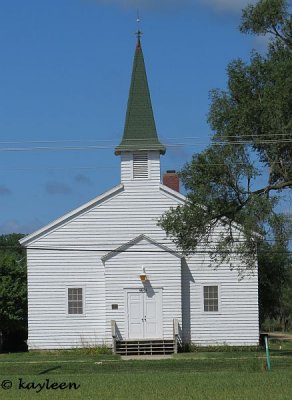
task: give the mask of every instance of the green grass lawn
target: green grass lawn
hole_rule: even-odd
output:
[[[223,352],[199,351],[192,353],[181,353],[171,359],[155,361],[150,360],[126,361],[120,360],[118,356],[105,355],[92,352],[80,351],[4,354],[0,356],[0,399],[83,399],[87,400],[92,399],[100,400],[115,399],[166,399],[229,400],[270,399],[277,400],[292,399],[292,345],[284,343],[271,343],[272,367],[272,372],[266,372],[264,354],[260,351],[251,352],[245,351],[227,351]],[[71,382],[81,386],[77,389],[72,388],[44,389],[36,393],[40,386],[35,389],[19,389],[20,379],[24,386],[30,383],[51,385]],[[3,382],[8,380],[12,382],[12,389],[4,390],[1,386]]]

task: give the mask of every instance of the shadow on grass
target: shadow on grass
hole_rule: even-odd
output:
[[[52,367],[48,369],[44,370],[40,372],[39,373],[38,375],[46,374],[50,372],[55,371],[62,368],[60,367],[62,366],[55,366],[57,367]]]
[[[291,357],[292,359],[292,351],[290,350],[270,350],[271,357],[272,356],[276,356],[281,357],[279,356]]]

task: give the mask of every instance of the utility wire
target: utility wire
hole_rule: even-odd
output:
[[[96,166],[91,166],[69,167],[17,167],[9,167],[1,166],[1,170],[22,171],[27,171],[38,170],[36,171],[45,170],[65,170],[82,169],[86,170],[97,169],[116,169],[119,167],[117,166],[113,166],[100,165]],[[196,163],[197,166],[229,166],[223,163]],[[246,163],[242,162],[235,162],[231,164],[234,165],[246,165]],[[272,163],[275,164],[290,164],[290,162],[278,162],[276,161]],[[174,167],[172,166],[163,166],[165,170],[171,169]]]
[[[166,246],[176,245],[175,244],[175,242],[171,242],[170,241],[166,242],[156,242],[157,245]],[[233,243],[246,243],[246,240],[234,240]],[[213,235],[212,236],[213,239],[220,238],[222,237],[219,234],[215,235],[217,234]],[[264,242],[269,242],[273,243],[276,241],[272,239],[265,239]],[[90,244],[82,244],[82,247],[91,247],[94,245]],[[65,246],[70,248],[71,247],[73,248],[77,245],[73,244],[71,245],[67,245]],[[149,245],[145,243],[139,243],[139,246],[147,246]],[[203,241],[198,244],[198,246],[206,245],[205,244]],[[285,240],[288,241],[292,241],[292,238],[289,238]],[[1,243],[0,248],[6,246],[6,245],[2,244]],[[101,246],[107,245],[106,243],[102,243]],[[132,241],[130,240],[126,243],[130,243]],[[10,245],[13,247],[16,245]],[[118,243],[117,246],[120,246]],[[9,245],[7,245],[7,246],[9,247]]]
[[[46,171],[57,170],[55,171],[64,170],[68,171],[73,170],[88,170],[109,169],[117,169],[117,167],[111,166],[106,166],[100,165],[102,166],[96,166],[88,167],[84,166],[76,167],[31,167],[23,168],[25,167],[20,168],[16,167],[2,167],[1,165],[1,171],[5,170],[6,171],[19,171],[23,172],[36,171]]]
[[[30,140],[8,141],[0,141],[0,144],[13,144],[34,143],[53,143],[76,142],[74,143],[81,142],[116,142],[117,138],[115,137],[108,139],[73,139],[51,140]],[[262,138],[266,136],[270,137],[273,136],[291,136],[292,139],[292,134],[288,133],[275,133],[271,134],[252,135],[254,134],[246,135],[241,135],[240,136],[245,138],[249,137],[254,139],[257,138]],[[189,136],[185,137],[179,136],[181,137],[163,137],[164,140],[185,140],[202,139],[202,136]],[[226,137],[226,139],[233,138],[239,138],[239,134],[237,135],[230,135]],[[135,139],[131,139],[131,141],[142,141],[146,140],[142,138],[141,139],[137,138]]]
[[[75,248],[65,248],[49,247],[32,247],[28,246],[29,250],[54,251],[60,251],[60,252],[64,251],[93,252],[102,252],[111,253],[109,252],[118,253],[156,253],[177,253],[181,250],[170,250],[172,249],[166,250],[162,249],[158,250],[120,250],[116,248],[114,249],[105,248],[101,249],[91,248],[93,249]],[[249,251],[227,251],[209,250],[199,250],[193,252],[192,255],[199,254],[221,254],[219,253],[228,254],[254,254]],[[288,251],[277,251],[273,250],[269,251],[265,250],[264,251],[258,250],[257,254],[261,253],[268,254],[292,254],[292,251],[286,250]],[[8,249],[8,248],[12,249],[14,248],[20,250],[20,247],[12,246],[11,247],[7,246],[2,246],[1,244],[0,248]]]
[[[101,150],[112,149],[116,146],[100,145],[90,145],[88,146],[47,146],[25,147],[0,147],[0,152],[17,152],[40,151],[73,151],[96,150]],[[229,145],[227,146],[242,145],[253,145],[252,142],[241,141],[233,142],[215,142],[209,143],[203,142],[191,143],[187,143],[165,144],[166,148],[176,148],[188,146],[197,146],[201,145],[218,146],[222,146]],[[258,141],[257,144],[268,144],[272,145],[277,144],[285,144],[292,143],[292,139],[288,139],[284,140],[266,140]]]
[[[84,249],[84,247],[90,247],[94,250],[101,251],[114,251],[116,250],[120,252],[122,250],[117,250],[117,248],[121,247],[121,243],[114,244],[115,247],[112,249],[108,249],[108,243],[100,243],[101,249],[94,249],[94,244],[80,244],[81,249]],[[221,239],[223,237],[219,234],[213,234],[211,238],[215,240],[214,241],[206,243],[202,240],[202,241],[198,243],[198,247],[207,245],[212,245],[217,238]],[[156,242],[157,245],[169,247],[167,246],[176,246],[175,242],[171,241],[166,241],[164,242]],[[19,248],[19,245],[10,245],[0,244],[0,248]],[[76,249],[76,244],[70,244],[66,246],[66,250]],[[33,247],[28,248],[42,249],[46,249],[50,250],[52,249],[56,249],[55,247]],[[246,243],[246,240],[234,240],[233,243]],[[139,247],[144,247],[150,245],[147,243],[139,243]],[[264,242],[269,242],[273,243],[276,241],[272,239],[265,239]],[[292,241],[292,237],[290,237],[285,240],[288,241]],[[130,245],[133,240],[129,240],[127,243]],[[135,252],[139,252],[141,250],[135,250]],[[163,249],[162,249],[162,251],[168,251]],[[153,250],[147,250],[147,252],[151,251]],[[63,249],[58,247],[57,249]],[[85,250],[90,250],[89,248]],[[124,250],[127,251],[129,250]]]

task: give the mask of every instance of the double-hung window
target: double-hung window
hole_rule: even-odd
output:
[[[204,312],[218,312],[219,310],[219,289],[217,285],[211,286],[204,286],[203,289],[203,306]]]
[[[73,314],[84,314],[84,297],[83,288],[68,288],[68,314],[72,315]]]

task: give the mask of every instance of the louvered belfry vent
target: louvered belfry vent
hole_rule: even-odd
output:
[[[148,179],[149,175],[148,170],[148,153],[146,152],[134,152],[133,155],[133,178],[136,179]]]

